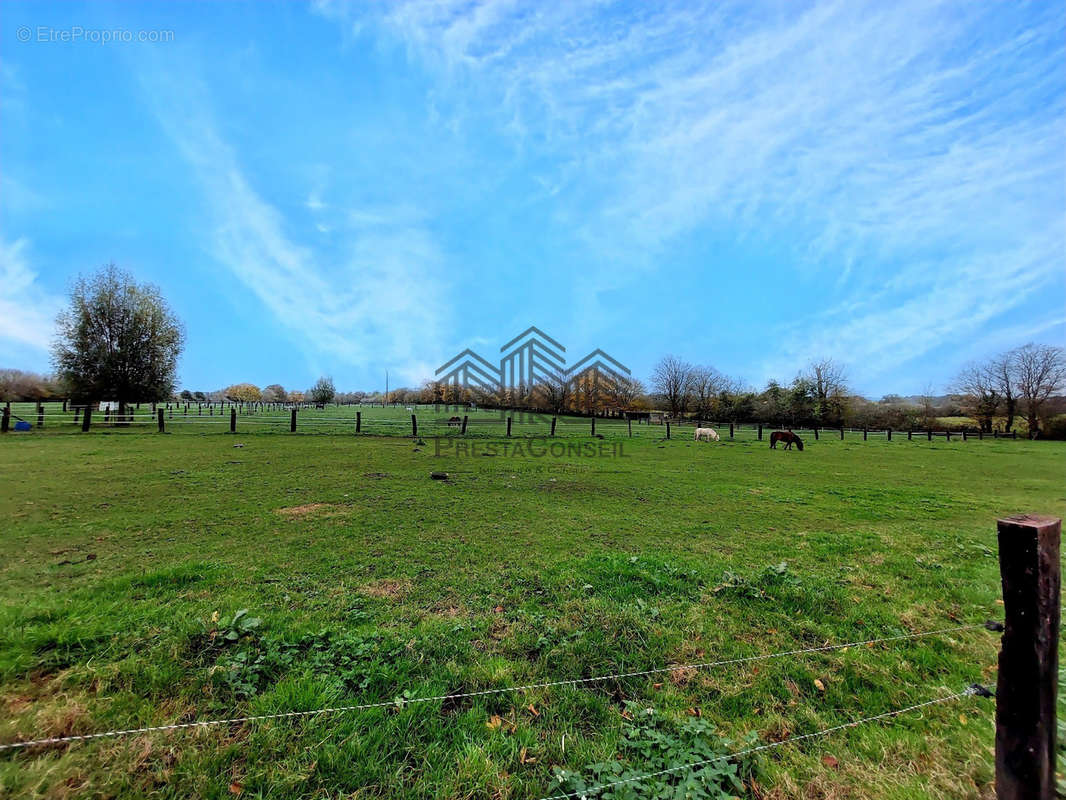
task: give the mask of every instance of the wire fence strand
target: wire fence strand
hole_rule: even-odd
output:
[[[936,698],[903,708],[868,717],[863,718],[815,732],[792,737],[781,741],[764,744],[724,755],[639,776],[601,784],[595,787],[578,791],[551,795],[539,800],[570,800],[570,798],[586,798],[612,788],[631,783],[639,782],[666,775],[693,770],[710,764],[734,759],[779,747],[830,735],[837,732],[865,724],[892,718],[927,707],[957,700],[976,694],[972,687],[963,691],[947,696]]]
[[[439,702],[565,686],[575,686],[696,669],[702,669],[762,661],[799,655],[834,651],[898,641],[930,637],[986,627],[987,623],[981,623],[885,637],[706,662],[681,665],[673,665],[645,670],[624,672],[583,678],[576,678],[489,689],[321,708],[312,710],[281,712],[213,720],[205,720],[38,739],[18,742],[0,743],[0,751],[149,733],[259,722],[278,719],[295,718]]]

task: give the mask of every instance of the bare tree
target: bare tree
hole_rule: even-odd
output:
[[[930,430],[934,425],[936,420],[936,413],[934,397],[934,390],[931,384],[927,384],[919,398],[920,408],[920,420],[923,427]]]
[[[702,419],[711,416],[718,393],[726,382],[723,376],[712,367],[698,366],[691,369],[689,377],[689,384],[692,404],[697,415]]]
[[[274,384],[266,386],[262,391],[262,398],[264,402],[277,403],[286,401],[288,396],[286,391],[282,385],[278,384]]]
[[[962,369],[951,389],[967,414],[975,419],[982,430],[991,432],[993,420],[999,411],[1003,399],[999,392],[999,383],[996,374],[991,367],[972,363]]]
[[[1066,384],[1066,350],[1058,347],[1030,343],[1013,351],[1012,356],[1016,383],[1020,400],[1023,404],[1029,427],[1029,438],[1036,438],[1039,434],[1039,417],[1041,409],[1047,399]]]
[[[997,392],[1002,398],[1004,413],[1006,417],[1005,432],[1011,432],[1017,410],[1018,398],[1014,383],[1014,352],[1012,351],[995,356],[987,367],[987,371],[992,378]]]
[[[609,403],[616,409],[622,411],[630,409],[637,398],[644,394],[645,390],[643,384],[637,379],[630,377],[621,377],[608,380],[605,385],[604,392]]]
[[[692,365],[668,354],[658,362],[653,370],[652,379],[653,388],[666,400],[671,416],[677,416],[687,408],[691,386]]]
[[[828,357],[810,362],[806,373],[801,376],[809,385],[814,405],[814,415],[816,420],[830,424],[839,422],[843,415],[846,396],[848,391],[845,368]]]
[[[552,370],[547,377],[538,382],[535,392],[539,403],[545,408],[557,414],[567,409],[571,401],[574,390],[574,385],[571,377],[562,372]]]

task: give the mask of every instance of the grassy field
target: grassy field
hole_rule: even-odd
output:
[[[266,427],[228,435],[208,426],[160,436],[150,427],[70,435],[46,424],[46,430],[0,437],[0,514],[5,521],[0,582],[0,742],[189,720],[392,700],[389,708],[0,753],[0,794],[13,797],[176,797],[535,798],[803,734],[994,681],[997,636],[976,631],[715,668],[425,703],[405,699],[702,662],[952,626],[1000,616],[994,518],[1018,511],[1065,512],[1066,447],[1055,443],[809,439],[804,453],[774,451],[751,438],[700,446],[644,426],[632,441],[611,430],[601,442],[571,432],[567,440],[589,446],[560,456],[514,453],[487,428],[465,454],[446,442],[363,436],[265,435]],[[721,789],[689,797],[830,798],[975,798],[991,796],[992,704],[969,697],[917,713],[696,771]],[[626,786],[612,797],[666,797],[655,780]]]

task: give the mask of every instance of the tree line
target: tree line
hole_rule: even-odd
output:
[[[497,390],[463,387],[428,380],[418,388],[401,387],[388,392],[338,392],[331,377],[322,376],[307,391],[240,383],[213,392],[176,390],[176,367],[185,339],[183,327],[155,286],[138,284],[130,274],[110,263],[89,277],[80,277],[72,287],[70,305],[59,315],[52,353],[55,373],[47,376],[13,369],[0,369],[0,401],[69,399],[76,403],[116,400],[121,412],[127,403],[157,401],[275,403],[386,403],[464,405],[545,412],[606,415],[658,411],[672,418],[727,422],[754,422],[791,427],[868,426],[902,429],[935,427],[941,417],[971,418],[983,431],[1012,431],[1018,419],[1024,419],[1029,435],[1066,438],[1066,351],[1061,347],[1030,343],[967,365],[953,381],[947,396],[936,398],[930,388],[916,399],[889,395],[875,402],[850,392],[845,367],[829,358],[815,359],[788,382],[770,381],[758,391],[708,365],[697,365],[667,354],[653,368],[648,386],[636,378],[591,370],[576,376],[550,372],[532,384]]]

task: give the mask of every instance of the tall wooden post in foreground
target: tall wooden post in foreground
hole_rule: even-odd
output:
[[[1053,800],[1055,792],[1057,676],[1060,602],[1060,552],[1061,520],[1050,516],[1018,515],[997,521],[999,551],[1005,618],[998,672],[995,746],[997,800]]]

